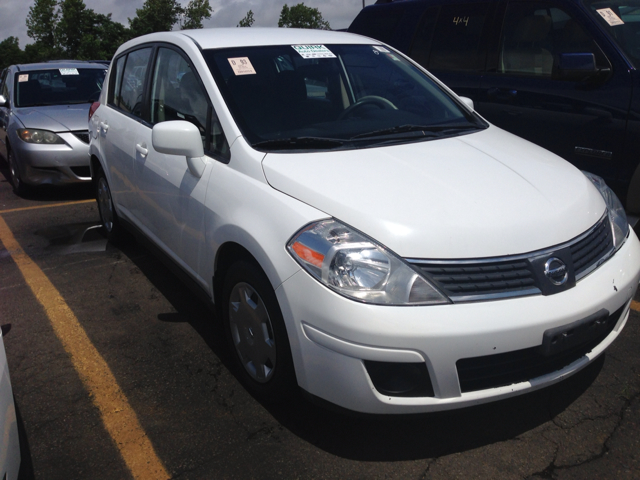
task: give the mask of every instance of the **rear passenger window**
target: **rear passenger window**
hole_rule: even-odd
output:
[[[578,22],[564,11],[547,3],[539,2],[511,2],[507,8],[503,28],[498,71],[507,74],[519,74],[529,76],[552,77],[559,53],[594,53],[597,68],[609,68],[610,64],[591,36]]]
[[[183,56],[175,50],[167,48],[159,48],[154,71],[151,89],[151,124],[174,120],[184,120],[193,123],[200,132],[204,149],[229,159],[229,147],[217,117],[208,99],[208,95],[201,83],[197,74]]]
[[[450,71],[475,71],[483,69],[485,62],[485,55],[481,53],[482,34],[486,26],[490,4],[485,3],[469,4],[446,5],[441,8],[433,35],[431,53],[428,63],[428,69]],[[425,23],[431,20],[425,17]]]
[[[349,28],[349,30],[368,37],[374,38],[383,42],[391,44],[397,26],[404,12],[403,8],[397,8],[393,9],[385,9],[383,14],[378,10],[374,9],[368,10],[363,10],[356,18],[353,23]]]
[[[152,48],[144,48],[129,53],[128,55],[121,57],[116,61],[115,83],[113,97],[113,105],[122,110],[133,115],[142,117],[143,88]]]

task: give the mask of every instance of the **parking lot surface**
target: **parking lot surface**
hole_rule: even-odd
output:
[[[282,406],[262,405],[250,396],[231,373],[222,335],[214,313],[203,304],[151,252],[133,240],[114,245],[107,242],[98,230],[99,217],[91,188],[49,189],[20,198],[12,192],[5,164],[0,165],[0,316],[14,392],[27,436],[36,479],[161,479],[381,478],[424,479],[481,478],[640,479],[640,304],[635,304],[624,332],[600,359],[568,380],[534,393],[486,405],[442,413],[404,416],[351,415],[317,406],[301,396]]]

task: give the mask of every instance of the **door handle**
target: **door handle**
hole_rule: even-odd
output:
[[[494,98],[500,100],[509,100],[514,99],[517,95],[517,90],[509,89],[505,89],[494,87],[487,89],[487,97]]]
[[[147,149],[145,144],[136,144],[136,149],[144,158],[148,153],[148,149]]]
[[[107,123],[105,122],[100,122],[99,125],[102,131],[105,133],[107,132],[109,127]]]

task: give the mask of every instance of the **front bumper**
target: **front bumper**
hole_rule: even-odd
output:
[[[573,288],[555,295],[526,297],[496,301],[424,307],[394,307],[367,305],[344,298],[325,287],[301,270],[282,284],[276,291],[288,330],[299,385],[311,394],[348,409],[370,413],[410,413],[452,409],[487,402],[537,389],[559,381],[583,368],[605,350],[621,332],[629,316],[629,306],[640,279],[640,243],[632,230],[628,239],[619,251],[604,264],[583,279]],[[585,354],[557,370],[518,383],[475,391],[462,392],[456,361],[475,357],[483,357],[529,349],[542,345],[544,332],[589,317],[603,309],[611,313],[620,312],[615,325],[602,341]],[[375,388],[364,361],[417,364],[425,364],[432,384],[433,396],[403,397],[382,394]]]
[[[90,182],[91,178],[89,166],[89,146],[70,132],[57,133],[67,143],[63,144],[46,145],[26,143],[15,136],[11,144],[20,172],[22,181],[26,184],[33,185],[64,185],[76,183]]]

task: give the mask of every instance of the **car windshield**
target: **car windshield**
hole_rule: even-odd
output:
[[[584,0],[585,5],[596,20],[601,23],[625,53],[636,68],[640,67],[640,0]]]
[[[16,72],[15,83],[15,101],[17,107],[27,107],[49,105],[92,103],[98,99],[104,80],[106,69],[90,68],[56,68],[43,70],[20,72]]]
[[[235,119],[247,140],[256,148],[262,150],[300,150],[358,148],[385,143],[412,142],[463,134],[489,126],[476,115],[470,113],[418,68],[397,54],[382,46],[372,45],[284,45],[280,46],[250,47],[204,51],[204,57]]]

